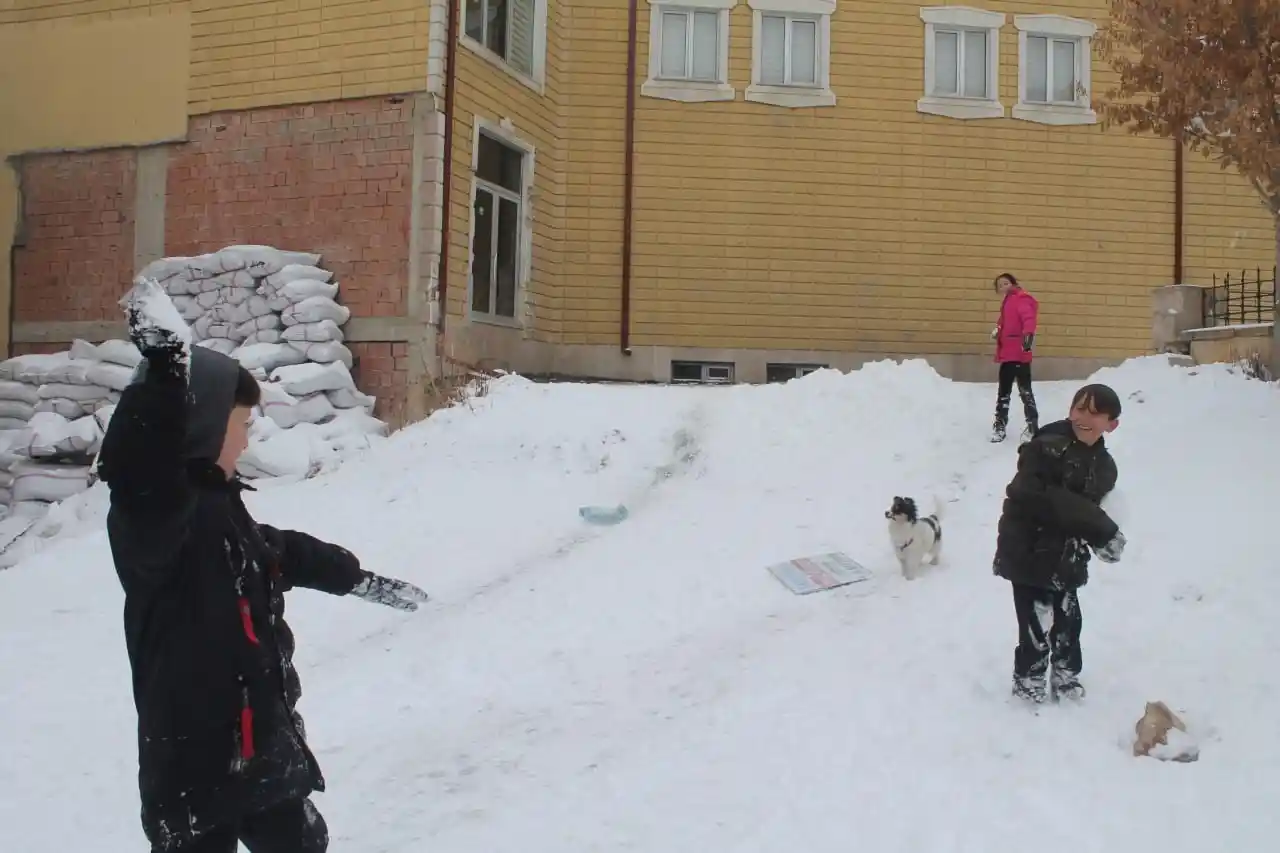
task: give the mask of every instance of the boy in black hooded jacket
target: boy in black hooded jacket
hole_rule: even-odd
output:
[[[234,853],[241,840],[254,853],[322,853],[327,847],[327,828],[308,796],[325,785],[295,707],[302,689],[293,664],[294,638],[284,619],[284,592],[296,585],[338,595],[350,594],[409,611],[428,598],[414,586],[364,572],[352,553],[297,531],[284,531],[255,523],[244,506],[234,464],[247,445],[248,420],[261,395],[256,380],[232,358],[190,343],[190,334],[158,284],[140,278],[125,300],[131,338],[143,356],[133,383],[123,392],[99,454],[98,474],[111,490],[108,533],[116,569],[125,594],[124,625],[138,715],[139,777],[143,828],[155,852]]]
[[[1122,407],[1116,392],[1106,385],[1093,384],[1080,389],[1073,399],[1068,419],[1047,425],[1019,448],[1018,471],[1008,486],[999,524],[994,574],[1011,581],[1020,637],[1014,654],[1013,695],[1037,703],[1046,701],[1051,686],[1054,698],[1082,698],[1080,636],[1082,624],[1077,590],[1087,583],[1091,547],[1104,562],[1118,562],[1126,542],[1123,534],[1099,504],[1115,488],[1118,471],[1102,437],[1116,428]],[[1047,678],[1052,661],[1052,679]]]

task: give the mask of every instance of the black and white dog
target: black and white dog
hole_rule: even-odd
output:
[[[908,581],[917,578],[925,561],[937,566],[943,537],[940,522],[941,514],[941,502],[937,502],[937,509],[934,514],[919,518],[916,502],[911,497],[895,497],[891,506],[884,514],[887,519],[890,538],[903,574]]]

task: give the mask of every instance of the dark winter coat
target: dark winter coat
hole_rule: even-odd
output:
[[[1087,584],[1091,548],[1102,548],[1114,538],[1119,528],[1100,506],[1102,499],[1116,487],[1117,467],[1102,438],[1093,447],[1076,440],[1070,423],[1064,420],[1047,425],[1019,449],[1017,472],[1008,486],[999,525],[994,573],[1017,584],[1053,590],[1072,590]]]
[[[302,690],[292,663],[294,639],[284,620],[284,591],[296,585],[344,595],[366,577],[353,554],[304,534],[255,524],[241,500],[244,484],[227,478],[215,464],[233,406],[238,363],[206,348],[194,347],[189,372],[166,353],[149,354],[134,382],[122,394],[99,456],[99,474],[112,490],[107,529],[116,568],[125,593],[124,626],[138,716],[139,772],[143,827],[157,850],[172,850],[210,829],[284,800],[323,790],[324,781],[294,708]]]

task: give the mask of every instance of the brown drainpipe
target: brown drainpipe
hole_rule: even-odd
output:
[[[1184,220],[1184,144],[1182,136],[1178,135],[1174,140],[1176,145],[1174,167],[1175,171],[1174,226],[1174,276],[1173,283],[1182,285],[1184,273],[1184,247],[1183,242]]]
[[[453,177],[453,135],[458,44],[459,40],[459,3],[450,2],[446,4],[447,11],[446,79],[444,97],[443,172],[442,202],[441,243],[437,290],[439,316],[438,320],[437,353],[443,352],[447,307],[451,229],[451,201]]]
[[[631,293],[634,168],[634,151],[636,100],[638,7],[639,0],[629,0],[626,112],[624,134],[624,181],[620,327],[620,351],[630,357]]]

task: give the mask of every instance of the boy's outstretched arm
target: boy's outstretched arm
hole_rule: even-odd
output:
[[[1070,491],[1063,487],[1049,483],[1046,475],[1048,459],[1043,439],[1034,439],[1019,447],[1018,471],[1006,490],[1007,497],[1023,505],[1034,515],[1046,523],[1058,526],[1069,535],[1081,538],[1097,549],[1113,539],[1119,531],[1115,523],[1100,506],[1084,496]],[[1101,496],[1108,493],[1115,487],[1116,475],[1115,464],[1108,459],[1097,472],[1101,480],[1098,484]]]
[[[138,278],[122,302],[126,310],[130,339],[144,356],[132,383],[123,391],[98,455],[98,477],[109,485],[113,515],[112,521],[131,553],[129,562],[141,568],[162,567],[180,545],[194,500],[186,471],[184,452],[191,339],[190,331],[156,281]]]
[[[428,600],[427,594],[411,584],[373,574],[362,569],[358,559],[349,550],[298,531],[282,530],[260,523],[259,530],[279,559],[280,572],[287,588],[297,586],[337,595],[354,595],[359,598],[403,610],[412,611]]]

